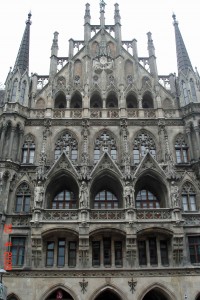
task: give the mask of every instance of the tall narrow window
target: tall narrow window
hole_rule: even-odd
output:
[[[197,210],[196,203],[196,195],[194,187],[188,182],[183,186],[182,191],[182,195],[181,193],[182,199],[182,206],[184,211],[195,211]]]
[[[156,147],[155,143],[150,135],[144,132],[140,132],[136,137],[134,141],[133,152],[133,160],[134,164],[138,164],[148,151],[149,152],[150,152],[153,157],[156,158]]]
[[[65,239],[59,239],[58,242],[57,257],[57,265],[61,267],[63,267],[65,264]]]
[[[100,241],[93,241],[92,244],[92,265],[95,266],[100,266]]]
[[[25,249],[25,237],[12,237],[11,240],[11,244],[12,244],[11,248],[12,256],[12,265],[14,266],[18,266],[20,267],[24,265]]]
[[[195,87],[193,79],[190,79],[190,86],[192,98],[194,102],[197,102],[197,99]]]
[[[187,105],[189,102],[189,97],[187,87],[185,82],[183,80],[182,82],[182,91],[184,99],[184,105]]]
[[[103,240],[104,254],[104,266],[111,266],[111,240],[109,239],[105,239]]]
[[[18,188],[17,190],[16,197],[15,212],[18,213],[29,213],[30,211],[30,205],[31,193],[29,187],[26,183],[22,183]]]
[[[139,264],[142,265],[147,265],[147,261],[146,250],[146,242],[144,239],[143,241],[139,241],[138,243],[139,257]]]
[[[119,266],[118,267],[122,266],[122,242],[120,241],[115,241],[114,245],[115,249],[115,266]]]
[[[157,258],[157,248],[156,239],[154,238],[150,238],[149,241],[149,247],[150,263],[152,265],[156,265],[158,263]]]
[[[68,190],[63,190],[55,196],[52,202],[52,209],[76,209],[77,205],[76,204],[76,200],[73,192],[72,192]]]
[[[55,153],[55,159],[58,159],[63,151],[69,156],[71,160],[75,162],[78,158],[78,144],[75,138],[70,133],[66,132],[67,133],[62,134],[58,140],[57,141],[55,145],[55,150],[54,155]]]
[[[189,246],[190,260],[192,264],[195,263],[200,263],[200,236],[190,236],[192,237],[188,237]]]
[[[101,155],[105,152],[108,152],[113,160],[117,160],[117,149],[116,142],[109,132],[105,131],[104,132],[100,134],[97,138],[95,142],[94,153],[94,161],[96,162],[100,159]]]
[[[188,149],[189,149],[184,139],[183,135],[179,134],[177,138],[175,144],[176,158],[176,162],[179,163],[188,163],[189,161],[189,156]]]
[[[23,81],[22,84],[21,89],[20,100],[20,104],[24,104],[25,97],[26,87],[26,81]]]
[[[102,190],[102,191],[98,193],[95,197],[94,204],[94,208],[104,209],[108,208],[106,209],[118,208],[118,200],[114,194],[110,191],[106,190]]]
[[[15,102],[16,100],[17,91],[18,85],[18,80],[16,79],[13,84],[13,86],[11,96],[11,102]]]
[[[165,240],[161,240],[160,243],[160,252],[161,260],[161,264],[164,266],[169,264],[168,255],[168,248],[167,241]]]
[[[34,137],[30,134],[28,134],[25,138],[25,140],[22,149],[22,163],[27,164],[32,164],[34,163],[35,151],[35,146]]]
[[[48,242],[47,245],[47,250],[46,261],[46,265],[49,266],[53,266],[54,262],[54,251],[55,243],[53,242]]]
[[[68,266],[71,267],[75,267],[76,265],[76,242],[69,242],[68,248],[69,246],[68,253]]]

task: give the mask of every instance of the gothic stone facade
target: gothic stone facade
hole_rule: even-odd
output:
[[[46,300],[50,299],[97,300],[105,299],[128,300],[161,300],[200,299],[200,186],[199,182],[200,174],[200,79],[197,71],[193,71],[175,16],[173,16],[177,47],[178,75],[159,76],[157,72],[155,50],[151,33],[147,33],[148,43],[148,57],[138,57],[136,40],[122,41],[119,6],[115,4],[114,25],[105,25],[105,3],[100,1],[100,25],[90,25],[90,5],[86,4],[83,41],[69,40],[69,57],[58,57],[58,32],[54,33],[50,63],[49,76],[28,75],[29,36],[31,21],[29,16],[15,65],[7,76],[4,100],[0,109],[0,177],[1,257],[2,267],[8,271],[3,280],[8,287],[8,300]]]

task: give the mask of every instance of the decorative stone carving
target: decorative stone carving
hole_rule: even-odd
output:
[[[127,181],[125,184],[124,191],[124,197],[126,208],[133,208],[134,206],[134,193],[135,191],[130,182]]]
[[[34,190],[34,209],[41,209],[42,207],[43,198],[44,194],[44,186],[43,188],[42,183],[43,182],[39,181]]]
[[[81,184],[80,188],[79,197],[80,208],[87,208],[89,205],[89,194],[87,185],[85,181],[84,180]]]
[[[174,207],[175,208],[180,206],[179,195],[179,190],[178,186],[175,185],[174,181],[172,181],[171,184],[171,199],[172,207]]]
[[[137,284],[137,281],[134,281],[132,277],[131,281],[128,281],[128,284],[130,288],[130,290],[132,293],[132,295],[135,291],[135,288]]]
[[[182,263],[183,257],[183,237],[174,237],[173,240],[173,256],[174,264],[176,265],[180,265]]]
[[[87,292],[88,281],[87,283],[84,278],[83,278],[82,282],[79,282],[81,288],[81,292],[84,294],[86,292]]]

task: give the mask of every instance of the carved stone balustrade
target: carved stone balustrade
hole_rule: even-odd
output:
[[[57,210],[47,209],[42,212],[42,222],[45,221],[55,222],[58,221],[74,221],[78,220],[78,211],[76,210]]]
[[[29,227],[30,225],[31,216],[29,215],[14,215],[16,216],[12,216],[11,221],[12,227]]]
[[[142,220],[149,221],[154,220],[172,220],[172,210],[170,209],[137,209],[136,212],[136,219],[141,221]]]
[[[196,113],[200,113],[200,103],[190,103],[181,109],[182,115],[183,117],[188,115]]]
[[[200,213],[195,213],[195,212],[193,213],[183,213],[182,215],[185,227],[186,226],[196,226],[198,225],[199,227],[200,223]]]
[[[96,220],[94,221],[101,220],[125,220],[125,214],[124,210],[116,210],[112,209],[114,210],[92,210],[90,213],[90,220]]]
[[[156,110],[154,109],[144,109],[144,117],[147,118],[156,118]]]
[[[30,112],[30,109],[26,107],[23,106],[17,102],[7,102],[2,108],[1,106],[0,113],[7,112],[12,113],[16,112],[20,114],[21,115],[28,117]]]
[[[136,109],[128,108],[127,111],[127,117],[130,118],[138,118],[139,114],[138,111],[140,110]]]

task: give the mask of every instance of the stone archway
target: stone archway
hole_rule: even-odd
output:
[[[143,299],[141,300],[169,300],[169,298],[164,295],[160,290],[154,289],[150,291],[143,297]]]
[[[72,296],[68,293],[62,289],[60,288],[57,289],[50,294],[47,298],[44,299],[46,300],[74,300]]]
[[[110,289],[108,289],[104,291],[99,294],[95,299],[96,300],[122,300],[121,297],[120,297],[115,293],[114,292],[109,290]]]

